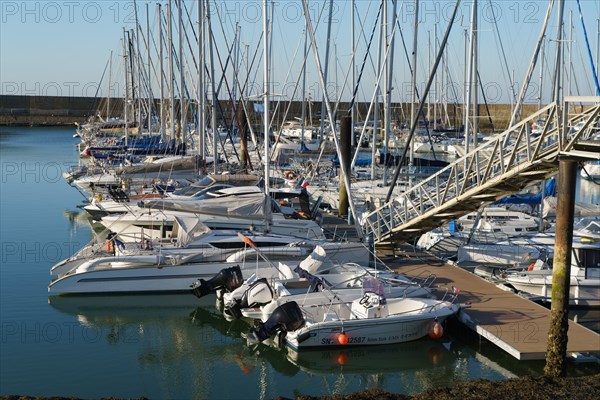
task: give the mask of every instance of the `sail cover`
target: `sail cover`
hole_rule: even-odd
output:
[[[216,215],[226,217],[242,217],[248,219],[265,219],[265,205],[270,199],[262,193],[251,193],[241,195],[199,200],[182,200],[174,199],[152,200],[145,201],[144,207],[165,210],[208,215]],[[267,211],[270,212],[270,206]]]

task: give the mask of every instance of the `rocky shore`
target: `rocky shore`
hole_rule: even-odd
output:
[[[557,400],[562,399],[577,400],[600,399],[600,373],[594,375],[553,379],[541,376],[537,377],[528,376],[500,381],[492,381],[481,379],[456,383],[452,387],[428,390],[412,396],[391,393],[376,389],[342,395],[317,397],[307,396],[299,396],[295,400],[418,400],[427,400],[431,399],[440,400],[502,400],[506,399],[519,400]],[[0,400],[54,400],[77,399],[73,397],[38,397],[15,395],[9,396],[0,396]],[[280,397],[276,400],[289,400],[284,397]],[[102,398],[108,400],[117,398]]]

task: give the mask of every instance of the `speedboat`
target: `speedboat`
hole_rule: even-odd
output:
[[[575,241],[573,244],[570,271],[570,285],[569,304],[588,307],[600,307],[600,242],[587,242]],[[529,268],[523,271],[507,273],[505,277],[505,282],[517,290],[525,292],[544,301],[551,301],[552,293],[552,270],[543,260],[539,260]]]
[[[324,304],[332,302],[350,302],[366,291],[372,291],[383,294],[386,298],[409,297],[424,297],[432,295],[431,286],[436,278],[432,275],[422,279],[412,279],[388,270],[379,270],[362,266],[355,263],[349,263],[328,267],[318,261],[326,252],[318,245],[311,255],[304,260],[294,269],[281,261],[276,268],[280,278],[272,279],[270,284],[266,278],[259,278],[255,275],[234,290],[222,294],[225,313],[232,316],[267,320],[275,309],[285,303],[295,301],[304,306]]]
[[[178,244],[169,246],[160,246],[134,251],[116,251],[121,245],[115,242],[115,253],[109,255],[103,254],[87,257],[76,257],[66,262],[62,262],[53,267],[53,272],[60,275],[48,287],[49,294],[78,293],[125,293],[148,292],[189,292],[191,284],[199,278],[210,278],[226,267],[239,266],[246,279],[258,271],[265,277],[278,274],[271,264],[258,260],[255,249],[246,249],[234,231],[220,231],[206,232],[198,238],[192,237],[199,232],[191,229],[184,232],[178,231]],[[353,259],[368,262],[368,254],[361,243],[324,241],[299,240],[293,237],[245,232],[244,234],[259,244],[261,252],[266,253],[272,259],[289,263],[299,262],[318,245],[329,251],[327,260],[323,263],[343,263]],[[178,221],[178,227],[185,225]]]
[[[284,335],[287,346],[297,350],[314,347],[351,346],[377,345],[407,342],[419,339],[425,336],[432,330],[438,338],[444,320],[459,311],[459,305],[452,303],[457,296],[451,295],[452,299],[444,300],[420,298],[407,298],[387,299],[377,293],[367,292],[351,302],[343,302],[306,306],[301,306],[294,302],[289,302],[279,306],[265,323],[261,323],[248,334],[249,341],[263,341],[279,334]]]

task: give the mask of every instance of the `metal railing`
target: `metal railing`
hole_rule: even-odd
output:
[[[469,153],[365,216],[363,223],[366,235],[371,235],[376,243],[413,238],[462,215],[466,214],[544,179],[555,173],[558,167],[558,155],[569,155],[578,141],[590,139],[598,128],[600,108],[600,97],[571,97],[565,99],[564,105],[550,104],[502,133],[483,143]],[[542,132],[536,135],[531,133],[531,124],[543,117],[547,119]]]

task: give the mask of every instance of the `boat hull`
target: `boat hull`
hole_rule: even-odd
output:
[[[192,284],[198,279],[210,279],[224,268],[238,264],[229,265],[224,262],[216,262],[212,263],[201,263],[181,265],[147,265],[124,268],[112,268],[100,269],[84,272],[79,272],[65,275],[55,280],[48,286],[49,295],[66,294],[115,293],[190,292]],[[245,279],[258,269],[264,270],[264,276],[276,275],[278,272],[273,268],[267,267],[265,263],[249,263],[245,266],[240,264]]]
[[[342,346],[351,346],[378,345],[400,343],[417,340],[427,335],[433,321],[437,319],[440,324],[448,317],[458,311],[458,306],[447,303],[440,303],[430,311],[412,315],[392,315],[380,318],[350,319],[342,321],[336,320],[320,322],[312,324],[308,323],[305,327],[293,332],[288,332],[286,338],[287,345],[296,351],[305,348]],[[343,345],[339,338],[343,332],[347,338],[347,343]]]
[[[582,279],[575,277],[571,277],[570,282],[569,304],[572,305],[586,307],[600,307],[600,279]],[[543,277],[510,276],[506,278],[506,282],[513,286],[517,290],[525,292],[544,301],[551,301],[552,293],[552,276]]]

